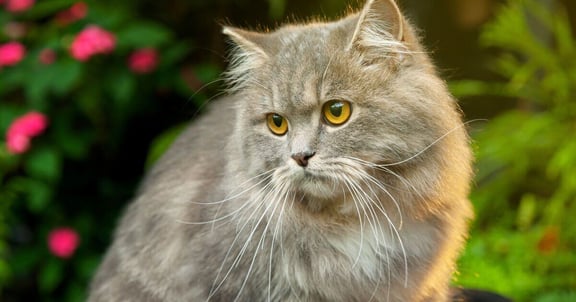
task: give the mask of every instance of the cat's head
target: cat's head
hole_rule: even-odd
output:
[[[437,77],[428,57],[420,45],[413,29],[392,0],[368,0],[362,11],[334,22],[316,22],[286,26],[272,32],[254,32],[228,27],[223,28],[235,45],[228,77],[232,92],[239,97],[235,135],[241,147],[237,155],[251,176],[260,175],[280,191],[296,193],[314,212],[327,208],[340,202],[363,193],[373,199],[432,199],[431,195],[438,194],[447,178],[460,178],[463,186],[458,195],[466,194],[470,172],[467,139],[455,105],[443,82]]]

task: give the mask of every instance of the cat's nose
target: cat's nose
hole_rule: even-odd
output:
[[[308,151],[304,152],[299,152],[294,154],[293,153],[291,157],[296,161],[298,165],[302,167],[306,167],[308,164],[309,159],[315,155],[315,152],[311,151]]]

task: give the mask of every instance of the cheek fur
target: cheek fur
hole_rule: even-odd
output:
[[[254,173],[261,173],[278,167],[285,161],[284,156],[286,154],[287,144],[287,137],[276,137],[263,126],[259,127],[249,126],[242,131],[243,135],[242,146],[243,144],[243,157],[249,161],[244,163],[249,166],[250,166]]]

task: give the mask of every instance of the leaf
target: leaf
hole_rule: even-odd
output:
[[[55,143],[62,150],[63,156],[72,158],[73,159],[81,159],[85,157],[89,150],[93,142],[94,138],[93,133],[89,132],[92,130],[87,130],[80,127],[73,122],[71,117],[71,113],[63,115],[62,118],[53,121],[51,128],[54,135]]]
[[[26,204],[29,210],[35,213],[37,213],[45,209],[52,197],[53,191],[52,187],[41,181],[36,179],[23,177],[11,177],[5,186],[7,193],[3,192],[3,196],[9,194],[13,194],[13,196],[18,196],[22,195],[26,197]]]
[[[54,73],[53,68],[50,67],[45,70],[41,70],[37,68],[33,69],[29,71],[35,75],[26,77],[24,84],[26,100],[30,107],[36,108],[40,110],[44,110],[48,106],[47,101],[47,97],[50,90],[50,86],[52,82],[54,77],[58,77],[56,73]]]
[[[576,141],[571,137],[564,143],[559,145],[553,157],[549,160],[547,170],[547,174],[551,177],[558,177],[564,174],[566,176],[573,175],[573,169],[576,164]]]
[[[53,81],[51,83],[51,87],[54,92],[58,94],[62,95],[70,91],[73,87],[75,83],[79,80],[82,75],[83,71],[83,64],[77,61],[71,59],[67,59],[58,63],[52,64],[56,66],[55,67],[54,75],[55,74],[59,75],[57,77],[53,77]]]
[[[0,257],[0,285],[5,284],[6,284],[6,280],[7,282],[11,276],[11,272],[12,273],[8,264],[7,261],[4,261],[3,257]]]
[[[87,300],[86,293],[86,286],[79,282],[75,281],[68,285],[67,290],[66,297],[66,301],[85,301]],[[89,278],[85,279],[89,281]]]
[[[163,26],[150,22],[136,22],[122,28],[116,33],[118,44],[118,48],[125,48],[130,49],[148,47],[158,47],[172,40],[173,36],[169,30]]]
[[[149,169],[165,152],[171,145],[178,136],[185,128],[186,124],[182,124],[171,128],[160,135],[152,142],[150,152],[149,150],[148,156],[146,162],[146,167]]]
[[[517,224],[520,230],[525,230],[531,227],[534,220],[537,209],[537,201],[536,197],[531,194],[527,194],[521,199],[520,205],[517,216]]]
[[[53,195],[53,188],[49,185],[43,182],[37,180],[31,179],[24,183],[26,184],[27,202],[28,207],[31,212],[35,213],[39,213],[43,211],[49,205]]]
[[[65,9],[73,4],[77,2],[77,0],[52,0],[50,1],[39,1],[28,11],[22,14],[22,16],[28,19],[39,19],[47,17],[61,10]]]
[[[269,15],[274,19],[278,19],[284,16],[284,14],[286,6],[286,0],[269,0]]]
[[[33,268],[38,266],[39,262],[42,260],[45,255],[43,253],[40,249],[33,247],[23,248],[16,250],[11,257],[10,265],[15,274],[22,275],[33,270]]]
[[[45,265],[41,268],[40,273],[38,277],[39,288],[41,292],[47,292],[51,291],[56,288],[56,287],[61,281],[63,277],[63,263],[55,258],[51,257],[53,258],[49,258]]]
[[[116,28],[121,27],[123,22],[130,18],[134,11],[128,11],[130,6],[128,1],[120,1],[108,2],[98,1],[97,3],[95,2],[91,3],[89,9],[89,14],[86,19],[89,23],[93,23],[97,24],[102,27],[108,29],[112,29]]]
[[[60,177],[61,161],[60,154],[55,149],[47,147],[41,148],[34,148],[28,155],[24,164],[25,169],[29,176],[40,179],[53,183]]]
[[[449,83],[450,90],[456,97],[460,98],[464,97],[479,96],[484,96],[488,95],[497,96],[506,96],[510,95],[507,88],[505,84],[494,82],[487,82],[475,80],[461,80],[455,81]]]
[[[538,299],[534,300],[536,302],[565,302],[576,301],[576,291],[570,291],[566,290],[564,291],[557,289],[557,290],[540,295]]]
[[[26,68],[25,69],[22,65],[18,65],[11,68],[7,71],[0,72],[0,95],[4,94],[7,92],[19,87],[27,80],[27,76],[29,73]]]
[[[76,267],[78,271],[78,275],[84,278],[88,279],[93,275],[102,259],[100,257],[93,255],[89,256],[85,257],[79,258],[79,263]]]
[[[208,83],[218,78],[220,74],[220,70],[216,65],[212,64],[201,64],[196,66],[195,66],[194,70],[199,80],[204,83]]]
[[[8,104],[0,104],[0,133],[4,134],[9,127],[12,122],[19,116],[23,115],[26,111],[25,109],[18,106],[16,106]]]
[[[161,53],[161,64],[165,66],[172,66],[182,59],[190,52],[191,48],[191,43],[187,42],[180,42],[168,48]]]
[[[126,107],[126,103],[133,98],[136,90],[136,81],[135,77],[126,70],[119,71],[119,70],[110,75],[109,80],[107,83],[113,98],[115,100],[118,107],[122,108]]]

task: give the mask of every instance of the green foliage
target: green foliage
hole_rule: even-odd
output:
[[[88,15],[63,23],[60,15],[78,1],[72,0],[39,0],[27,11],[16,13],[7,11],[0,4],[0,46],[15,40],[25,46],[26,53],[22,61],[10,66],[0,66],[0,301],[82,301],[89,281],[103,253],[123,202],[127,202],[138,179],[123,180],[122,155],[134,135],[153,136],[157,121],[148,118],[168,103],[160,103],[176,96],[181,109],[186,101],[188,106],[195,107],[207,100],[204,94],[194,93],[182,77],[182,64],[189,55],[193,42],[179,39],[164,24],[138,17],[135,1],[86,1]],[[44,133],[32,139],[30,149],[20,154],[11,152],[7,144],[7,131],[17,118],[30,111],[41,112],[50,121]],[[94,56],[85,61],[76,60],[70,51],[73,40],[89,25],[97,25],[114,35],[116,42],[112,52]],[[72,228],[80,235],[80,245],[71,257],[57,257],[49,247],[47,237],[51,230],[63,226]],[[131,54],[143,48],[153,48],[158,54],[157,66],[150,73],[137,73],[129,64]],[[213,81],[220,69],[207,63],[191,69],[199,84]],[[40,58],[47,49],[55,56],[44,63]],[[129,130],[136,122],[142,129]],[[102,171],[119,165],[115,171]],[[136,168],[133,174],[142,174]],[[173,123],[182,122],[174,117]]]
[[[547,7],[533,0],[509,0],[499,11],[495,19],[486,25],[481,35],[481,44],[497,52],[491,64],[492,69],[504,79],[504,83],[489,83],[477,81],[467,81],[452,83],[453,92],[461,97],[473,95],[498,95],[516,99],[517,109],[505,112],[496,117],[474,136],[477,147],[477,187],[471,196],[477,208],[477,219],[472,237],[465,255],[461,261],[461,272],[457,281],[463,285],[497,289],[521,301],[575,301],[576,289],[576,258],[573,253],[576,248],[576,226],[570,221],[576,210],[576,122],[576,45],[569,20],[563,8],[555,0]]]

